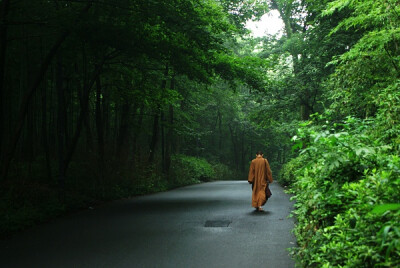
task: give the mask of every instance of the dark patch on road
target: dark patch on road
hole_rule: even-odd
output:
[[[207,222],[206,220],[205,227],[229,227],[229,226],[231,222],[232,221],[226,220],[208,220]]]

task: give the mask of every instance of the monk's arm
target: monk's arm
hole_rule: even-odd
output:
[[[249,169],[248,181],[250,184],[254,182],[255,173],[255,169],[254,164],[252,161]]]

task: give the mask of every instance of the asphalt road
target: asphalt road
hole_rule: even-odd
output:
[[[291,218],[287,218],[292,208],[292,203],[279,185],[275,183],[271,184],[272,197],[264,208],[266,212],[255,212],[251,206],[251,187],[246,181],[223,181],[185,187],[167,192],[118,201],[69,215],[18,234],[7,240],[0,241],[0,267],[14,268],[21,267],[131,267],[250,267],[286,268],[294,267],[294,261],[289,257],[287,249],[295,245],[295,239],[291,231],[295,221]]]

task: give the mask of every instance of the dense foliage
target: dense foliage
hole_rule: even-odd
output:
[[[300,128],[297,140],[307,147],[301,151],[301,157],[293,159],[289,165],[302,166],[296,170],[290,170],[293,178],[292,185],[296,200],[296,209],[295,214],[298,221],[295,231],[298,238],[299,248],[295,250],[303,266],[310,267],[372,267],[376,266],[389,267],[395,267],[399,265],[400,234],[399,230],[400,202],[398,193],[400,189],[400,162],[398,144],[389,144],[378,135],[376,120],[361,120],[350,117],[343,123],[319,125],[309,123]]]
[[[323,101],[326,107],[307,121],[301,123],[293,139],[295,143],[293,149],[299,152],[299,156],[293,159],[284,166],[280,174],[284,183],[290,186],[296,202],[294,214],[298,221],[295,230],[299,247],[292,250],[301,267],[398,267],[400,263],[400,197],[400,162],[399,118],[400,112],[399,68],[400,52],[398,48],[400,23],[399,15],[399,1],[349,1],[335,0],[315,5],[316,1],[305,1],[304,9],[315,12],[306,14],[313,17],[306,26],[311,28],[304,33],[305,43],[322,42],[322,47],[333,40],[340,41],[341,47],[337,46],[330,50],[323,49],[322,53],[334,52],[321,70],[330,71],[317,83],[322,90]],[[314,47],[307,49],[310,53],[310,58],[320,57],[321,50]]]
[[[0,235],[11,230],[17,230],[33,223],[78,207],[86,207],[98,202],[168,189],[173,187],[217,179],[240,179],[244,177],[254,151],[265,144],[265,133],[247,119],[251,112],[245,103],[251,98],[250,91],[262,91],[267,80],[265,75],[268,62],[249,53],[252,49],[239,45],[241,38],[246,32],[244,24],[248,19],[260,17],[268,8],[264,1],[222,1],[206,0],[162,1],[125,0],[107,1],[28,1],[0,0],[0,190]]]

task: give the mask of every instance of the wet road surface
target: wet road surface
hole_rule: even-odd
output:
[[[255,212],[251,205],[251,186],[245,181],[221,181],[189,186],[162,193],[155,194],[114,202],[60,218],[17,234],[10,239],[0,241],[0,267],[7,267],[143,267],[249,267],[285,268],[294,267],[294,262],[289,256],[287,248],[295,246],[295,239],[291,231],[295,221],[288,217],[293,205],[281,187],[276,182],[270,185],[272,196],[265,206],[265,212]]]

